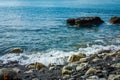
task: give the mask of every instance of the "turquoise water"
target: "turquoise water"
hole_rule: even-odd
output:
[[[20,4],[19,2],[13,2],[15,3],[9,2],[5,4],[4,4],[0,3],[0,5],[2,4],[2,6],[0,6],[0,55],[1,55],[0,60],[4,60],[6,62],[12,60],[17,60],[21,62],[22,64],[35,62],[38,61],[44,63],[49,63],[47,64],[54,62],[54,61],[59,63],[63,62],[61,57],[68,56],[69,56],[74,53],[80,52],[84,52],[87,54],[95,53],[97,51],[101,49],[116,49],[120,47],[120,25],[113,25],[109,23],[109,19],[113,16],[120,16],[120,11],[119,0],[114,0],[118,2],[115,2],[103,2],[106,4],[98,3],[91,4],[84,2],[83,3],[85,4],[79,3],[78,2],[80,1],[70,1],[66,0],[62,2],[53,0],[49,1],[40,1],[34,2],[34,1],[27,3],[28,1],[26,0],[26,1]],[[84,16],[99,16],[106,22],[99,26],[85,27],[76,28],[75,26],[68,26],[66,23],[66,19],[71,18],[83,17]],[[2,55],[6,53],[6,51],[12,48],[17,48],[15,47],[19,47],[24,50],[24,54],[10,54]],[[53,57],[49,56],[53,55]],[[59,58],[60,60],[57,59]]]

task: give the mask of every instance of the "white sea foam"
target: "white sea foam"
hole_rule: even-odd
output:
[[[114,25],[109,22],[105,22],[107,26],[108,25]]]
[[[0,57],[0,60],[3,60],[5,64],[6,63],[9,61],[19,61],[20,64],[25,65],[23,64],[28,64],[36,62],[40,62],[46,65],[53,64],[53,63],[56,64],[63,64],[67,62],[68,62],[68,57],[72,55],[73,54],[79,54],[77,53],[82,52],[88,55],[91,54],[93,54],[99,51],[100,50],[116,50],[120,48],[120,44],[119,46],[112,45],[108,46],[97,45],[93,45],[93,46],[85,48],[81,48],[76,52],[72,52],[74,51],[67,52],[56,50],[52,50],[46,53],[38,52],[35,53],[35,52],[31,54],[26,53],[20,54],[7,54]]]

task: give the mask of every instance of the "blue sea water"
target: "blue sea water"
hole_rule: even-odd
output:
[[[73,7],[68,5],[66,6],[39,6],[0,6],[0,55],[4,55],[6,51],[12,48],[19,47],[25,50],[23,51],[27,53],[34,52],[42,52],[42,54],[46,53],[48,54],[53,53],[51,54],[57,53],[57,55],[59,55],[63,52],[65,56],[68,52],[76,52],[80,50],[80,48],[86,48],[91,47],[95,45],[102,46],[109,46],[113,45],[116,46],[120,46],[120,25],[113,25],[109,23],[109,19],[113,16],[120,16],[120,9],[119,4],[108,4],[104,5],[102,4],[100,5],[91,5],[93,6],[87,5],[83,6],[85,5],[79,7],[79,5]],[[66,19],[71,18],[83,17],[84,16],[99,16],[106,22],[99,26],[86,27],[82,27],[78,28],[69,26],[66,23]],[[4,59],[8,59],[8,57],[3,56]],[[17,60],[21,58],[19,57],[18,57],[14,60]],[[34,57],[29,57],[28,62],[29,60]],[[36,60],[34,60],[30,62],[34,62]],[[11,61],[13,59],[11,58],[10,58]]]

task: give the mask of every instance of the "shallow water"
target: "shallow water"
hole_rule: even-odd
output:
[[[0,55],[3,55],[8,50],[15,47],[19,47],[23,49],[24,49],[25,56],[28,52],[29,54],[30,55],[37,56],[37,55],[33,55],[38,53],[38,55],[42,54],[42,55],[47,54],[49,53],[54,55],[54,54],[58,53],[58,55],[62,53],[65,53],[61,55],[64,56],[72,53],[79,52],[80,49],[91,47],[95,45],[100,46],[109,46],[114,45],[114,48],[120,46],[120,25],[113,25],[108,22],[109,19],[113,16],[120,16],[120,8],[116,5],[105,5],[101,7],[95,5],[91,7],[79,7],[79,5],[73,7],[73,8],[68,5],[66,6],[51,6],[53,7],[45,6],[20,6],[4,7],[0,7]],[[83,27],[77,28],[66,25],[66,19],[69,18],[75,18],[80,17],[83,16],[99,16],[106,22],[99,26],[85,27]],[[28,63],[32,57],[25,58],[25,61],[26,59]],[[9,60],[8,58],[3,56],[1,59],[7,59]],[[36,60],[31,61],[32,62],[36,61],[40,61],[38,57]],[[18,56],[22,59],[21,60],[21,61],[24,59]],[[15,59],[16,60],[18,60],[18,57]],[[14,59],[9,58],[11,59],[10,60],[14,60]]]

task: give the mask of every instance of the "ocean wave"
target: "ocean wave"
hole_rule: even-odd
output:
[[[41,52],[31,52],[33,53],[29,52],[25,52],[22,54],[6,54],[0,57],[0,61],[1,60],[5,63],[9,62],[10,61],[18,61],[19,63],[19,64],[23,65],[32,63],[36,62],[40,62],[46,65],[53,64],[64,64],[68,62],[69,58],[69,56],[71,56],[73,54],[77,54],[81,52],[86,54],[88,55],[96,53],[101,50],[116,50],[120,48],[120,45],[116,46],[117,45],[110,45],[106,46],[100,45],[94,45],[90,47],[89,46],[85,48],[79,48],[79,50],[75,52],[75,51],[66,52],[64,51],[54,50],[50,50],[50,51],[45,53]]]

